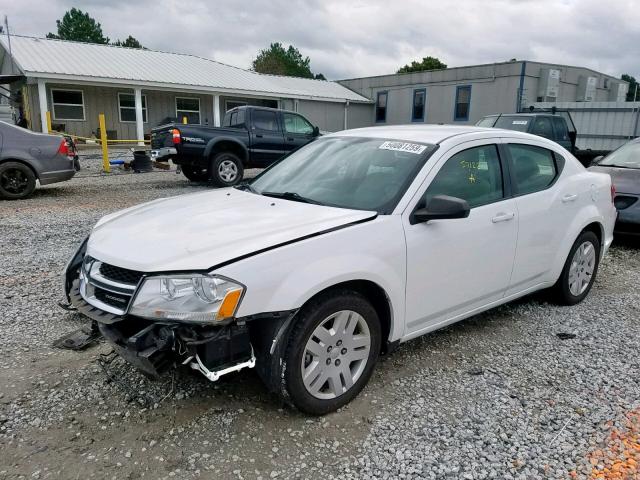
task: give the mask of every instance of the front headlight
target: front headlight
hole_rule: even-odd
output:
[[[147,277],[140,288],[129,311],[133,315],[149,319],[182,321],[191,323],[208,324],[218,322],[233,317],[242,298],[245,286],[226,278],[214,275],[188,274],[186,275],[156,276]]]

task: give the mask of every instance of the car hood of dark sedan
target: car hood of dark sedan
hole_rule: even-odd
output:
[[[589,168],[590,171],[608,173],[611,177],[617,192],[621,193],[636,194],[640,194],[640,169],[628,168],[622,168],[607,166],[602,166],[598,165]]]

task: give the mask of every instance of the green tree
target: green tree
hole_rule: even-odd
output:
[[[640,86],[634,77],[628,74],[623,74],[621,77],[622,80],[629,83],[629,87],[626,98],[626,101],[636,101],[640,99]]]
[[[112,43],[112,45],[125,47],[141,49],[146,49],[140,43],[137,39],[130,35],[123,41],[119,40],[116,40],[118,41]]]
[[[324,75],[320,74],[314,75],[310,68],[310,61],[309,57],[303,57],[299,50],[290,44],[286,50],[280,42],[276,42],[271,44],[269,48],[260,51],[252,63],[252,70],[259,73],[308,78],[313,78],[325,80]]]
[[[75,8],[71,8],[71,10],[67,11],[61,20],[56,20],[57,28],[57,34],[51,33],[46,34],[48,38],[77,41],[90,43],[105,44],[109,44],[109,38],[104,36],[102,30],[101,25],[87,13]]]
[[[422,71],[435,70],[446,69],[447,65],[440,61],[437,57],[428,56],[423,58],[420,62],[414,60],[410,63],[398,69],[396,73],[405,73]]]

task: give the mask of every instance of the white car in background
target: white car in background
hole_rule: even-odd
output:
[[[102,334],[122,356],[148,375],[156,376],[172,366],[187,365],[214,381],[228,372],[254,366],[269,388],[303,411],[316,415],[333,411],[353,399],[368,381],[379,355],[408,340],[541,289],[551,288],[560,302],[573,305],[584,299],[594,282],[599,262],[611,243],[616,213],[612,200],[613,189],[609,175],[588,172],[571,154],[552,141],[515,131],[462,127],[421,125],[356,129],[323,136],[272,166],[247,185],[153,201],[102,218],[68,265],[64,286],[71,303],[99,325]]]

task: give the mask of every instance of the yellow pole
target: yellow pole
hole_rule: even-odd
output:
[[[99,116],[100,138],[102,148],[103,164],[103,169],[105,173],[110,173],[110,165],[108,155],[107,134],[106,132],[105,117],[103,113],[100,113]]]
[[[50,111],[46,111],[46,112],[47,132],[50,133],[52,132],[52,128],[51,115]]]
[[[185,116],[183,116],[182,122],[183,124],[187,124],[187,117]]]

